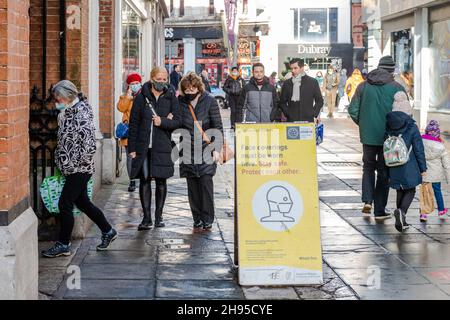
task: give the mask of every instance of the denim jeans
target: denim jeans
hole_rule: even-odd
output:
[[[374,212],[375,216],[384,215],[389,193],[388,176],[388,171],[384,161],[383,146],[375,146],[363,145],[363,169],[362,192],[362,201],[365,203],[370,203],[374,202]],[[377,174],[375,177],[375,170]]]
[[[434,193],[438,208],[438,211],[443,211],[445,208],[444,202],[441,190],[441,183],[432,183],[432,185]]]

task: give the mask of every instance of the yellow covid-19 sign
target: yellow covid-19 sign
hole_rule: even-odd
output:
[[[240,285],[287,285],[318,284],[322,283],[322,254],[321,249],[315,128],[314,124],[275,123],[271,124],[236,124],[236,186],[239,276]]]

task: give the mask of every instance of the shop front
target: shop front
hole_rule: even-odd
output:
[[[228,66],[226,56],[227,52],[223,42],[223,37],[221,28],[217,27],[166,27],[165,32],[166,43],[165,66],[170,72],[175,64],[181,65],[183,73],[186,71],[183,67],[186,63],[186,57],[192,57],[193,61],[188,61],[195,64],[195,72],[200,73],[204,68],[208,71],[211,85],[218,85],[224,82],[228,73]],[[194,46],[186,47],[184,39],[194,39]],[[186,54],[186,50],[194,51]]]
[[[314,77],[318,71],[325,72],[330,63],[337,70],[344,68],[350,71],[353,69],[353,44],[302,44],[278,44],[278,69],[279,73],[283,78],[289,71],[289,61],[294,58],[299,58],[304,59],[305,63],[310,67],[309,75]]]

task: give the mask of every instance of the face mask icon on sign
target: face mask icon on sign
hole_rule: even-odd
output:
[[[270,188],[267,194],[266,198],[268,203],[269,209],[269,215],[261,218],[260,222],[295,222],[295,219],[291,216],[289,216],[293,206],[293,202],[290,193],[288,189],[282,186],[275,186]]]

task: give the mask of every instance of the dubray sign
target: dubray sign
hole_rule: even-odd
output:
[[[298,47],[298,53],[301,54],[306,54],[321,55],[328,56],[331,50],[331,46],[319,45],[312,45],[299,44]]]

